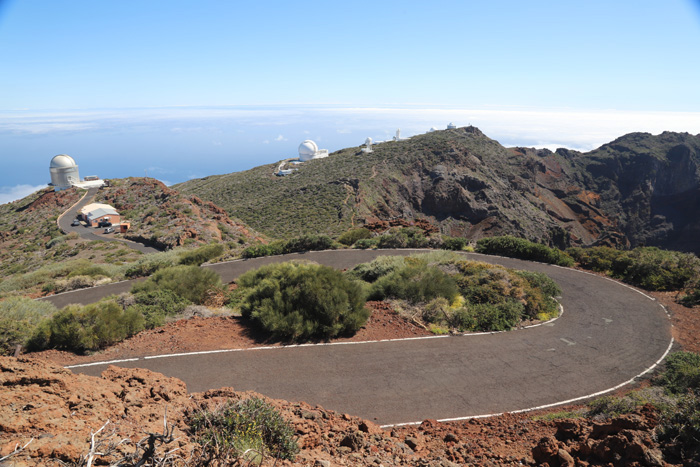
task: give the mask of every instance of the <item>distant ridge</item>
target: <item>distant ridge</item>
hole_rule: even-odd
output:
[[[554,152],[529,148],[506,148],[483,134],[477,127],[469,127],[430,132],[406,140],[373,145],[373,153],[362,152],[360,146],[337,151],[326,159],[309,161],[288,177],[273,176],[277,164],[264,165],[247,171],[192,180],[175,186],[178,190],[215,203],[252,227],[273,237],[284,238],[306,233],[338,234],[352,227],[379,220],[403,219],[410,221],[421,219],[434,224],[442,233],[474,239],[497,234],[511,234],[559,246],[601,244],[619,246],[652,245],[700,253],[700,221],[694,213],[700,212],[699,136],[667,132],[656,136],[646,133],[631,133],[588,153],[562,149]]]

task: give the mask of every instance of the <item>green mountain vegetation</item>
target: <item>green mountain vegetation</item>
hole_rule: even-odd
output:
[[[205,177],[176,185],[176,189],[212,202],[224,208],[231,216],[272,237],[284,239],[305,234],[325,234],[335,237],[354,227],[398,220],[427,223],[443,234],[475,240],[487,236],[508,234],[560,247],[591,245],[623,247],[653,245],[685,251],[700,252],[700,221],[690,214],[700,200],[700,175],[699,170],[700,136],[667,132],[657,136],[641,133],[629,134],[586,154],[561,148],[555,152],[525,148],[506,148],[471,126],[420,135],[406,140],[376,144],[372,153],[363,153],[359,147],[343,149],[324,159],[313,160],[300,165],[293,174],[283,177],[273,175],[277,164],[265,165],[243,172]]]

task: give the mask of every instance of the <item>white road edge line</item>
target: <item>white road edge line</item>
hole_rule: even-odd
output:
[[[440,419],[436,421],[443,423],[448,422],[463,421],[473,419],[477,419],[488,418],[502,415],[505,413],[516,414],[545,409],[561,405],[565,405],[591,398],[597,397],[616,390],[634,382],[637,379],[655,369],[666,357],[670,351],[675,341],[673,336],[664,354],[652,365],[642,372],[626,381],[611,388],[586,395],[563,401],[543,405],[534,407],[505,412],[470,416],[451,418]],[[394,424],[381,425],[380,428],[388,428],[402,426],[410,426],[419,425],[424,422],[410,422]]]
[[[596,274],[592,272],[586,271],[581,270],[573,268],[551,264],[551,266],[562,269],[566,269],[580,273],[597,277],[607,280],[634,291],[642,295],[652,301],[657,301],[654,297],[648,295],[636,288],[624,283],[620,281],[609,277]]]
[[[369,344],[437,339],[456,337],[465,337],[491,335],[517,331],[523,329],[527,329],[548,324],[553,322],[563,315],[564,311],[563,305],[559,304],[560,313],[556,317],[544,322],[515,329],[511,331],[478,332],[474,333],[464,333],[452,335],[423,336],[392,339],[368,340],[364,341],[344,342],[314,343],[296,344],[276,346],[263,346],[246,348],[226,349],[221,349],[205,351],[186,352],[148,356],[126,359],[73,365],[64,367],[68,369],[91,366],[106,365],[117,363],[144,360],[150,360],[162,358],[179,357],[225,353],[266,350],[280,350],[307,347],[316,347]]]
[[[101,365],[106,365],[110,364],[126,362],[137,361],[140,359],[138,358],[128,358],[130,359],[111,360],[113,361],[99,362],[89,363],[66,366],[63,368],[69,369],[74,368],[87,367]]]

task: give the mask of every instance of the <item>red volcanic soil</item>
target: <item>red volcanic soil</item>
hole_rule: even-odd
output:
[[[179,455],[186,459],[197,447],[187,432],[187,414],[199,405],[215,406],[229,399],[240,399],[253,395],[226,388],[190,395],[183,382],[147,370],[110,367],[98,378],[75,374],[59,366],[153,354],[276,345],[250,333],[238,317],[195,318],[170,323],[162,328],[143,332],[105,351],[89,356],[78,356],[64,352],[48,351],[21,358],[0,358],[0,458],[30,439],[35,439],[24,451],[12,458],[14,465],[44,465],[58,461],[72,462],[88,452],[88,437],[110,419],[117,438],[138,441],[144,436],[144,431],[161,432],[166,407],[169,424],[174,426],[176,439],[167,449],[179,448]],[[584,411],[582,406],[559,407],[546,412],[506,415],[484,419],[445,423],[427,420],[420,425],[382,429],[371,422],[306,404],[272,400],[273,404],[294,428],[301,450],[294,462],[266,460],[263,465],[306,465],[310,466],[351,465],[377,466],[402,465],[433,466],[481,465],[485,466],[544,465],[554,466],[595,465],[669,465],[680,460],[665,457],[653,434],[659,414],[647,405],[634,413],[607,420],[580,418],[548,420],[547,413]],[[430,335],[425,329],[402,318],[385,302],[369,302],[373,312],[367,324],[348,342]],[[673,294],[655,293],[655,297],[670,310],[675,327],[674,335],[685,350],[700,351],[700,321],[697,308],[689,309],[673,303]],[[135,450],[134,444],[120,445],[121,454]]]

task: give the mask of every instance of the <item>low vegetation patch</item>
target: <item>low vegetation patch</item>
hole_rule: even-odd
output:
[[[214,409],[203,407],[191,414],[189,418],[190,431],[197,443],[201,445],[207,457],[227,465],[238,465],[237,460],[244,465],[252,464],[259,465],[266,456],[293,461],[299,450],[292,427],[271,404],[260,398],[254,397],[239,401],[230,401],[223,405]]]
[[[574,260],[566,253],[556,248],[552,248],[542,244],[536,243],[523,239],[510,236],[502,236],[498,237],[483,238],[477,241],[476,251],[479,253],[517,258],[525,260],[535,261],[569,267],[574,265]]]
[[[224,253],[225,249],[223,245],[218,243],[213,243],[180,253],[179,263],[183,265],[192,265],[199,266],[206,262],[208,262],[219,257]]]
[[[511,329],[526,319],[548,319],[558,314],[558,304],[552,297],[560,295],[560,288],[544,274],[513,270],[480,262],[468,261],[453,253],[434,253],[404,257],[398,256],[379,257],[372,262],[359,265],[346,273],[352,277],[368,283],[369,297],[376,300],[392,299],[406,302],[407,306],[399,305],[399,309],[411,309],[410,317],[435,333],[479,331],[499,331]]]
[[[30,350],[58,349],[74,351],[81,353],[105,348],[135,334],[144,328],[144,317],[135,310],[125,310],[113,300],[106,300],[97,303],[84,306],[76,305],[69,305],[43,321],[37,326],[27,345]]]
[[[168,318],[172,318],[181,314],[192,302],[171,290],[165,289],[144,290],[136,293],[131,296],[129,302],[122,305],[129,311],[135,311],[143,316],[145,328],[149,329],[161,326],[165,323]]]
[[[167,290],[195,304],[203,304],[211,290],[222,288],[221,280],[217,273],[210,269],[201,268],[197,266],[187,266],[181,265],[166,268],[159,270],[155,274],[145,281],[134,285],[132,289],[132,293],[137,294],[141,292],[154,292],[158,290]]]
[[[301,237],[293,238],[287,241],[278,241],[267,244],[262,244],[252,245],[244,249],[240,255],[244,258],[250,258],[279,255],[307,251],[318,251],[322,250],[335,249],[336,245],[330,237],[326,235],[306,235]]]
[[[349,230],[340,235],[337,240],[340,243],[347,246],[351,246],[359,240],[363,240],[371,238],[372,235],[369,229],[363,228],[358,228]]]
[[[0,355],[13,355],[17,346],[24,347],[33,334],[36,328],[43,319],[50,316],[57,311],[53,305],[47,302],[37,301],[22,297],[10,297],[0,302]]]
[[[692,286],[695,281],[700,277],[700,260],[694,254],[663,250],[655,247],[641,247],[626,251],[605,247],[592,247],[590,248],[571,248],[567,251],[581,267],[595,271],[604,273],[609,276],[648,290],[662,291],[673,290],[681,290]]]
[[[660,416],[658,425],[654,434],[661,443],[665,453],[680,459],[694,459],[700,455],[700,355],[689,352],[677,352],[667,356],[665,369],[653,379],[653,386],[631,392],[622,397],[608,396],[597,399],[589,403],[587,417],[609,419],[638,410],[642,407],[649,405],[656,409]]]

